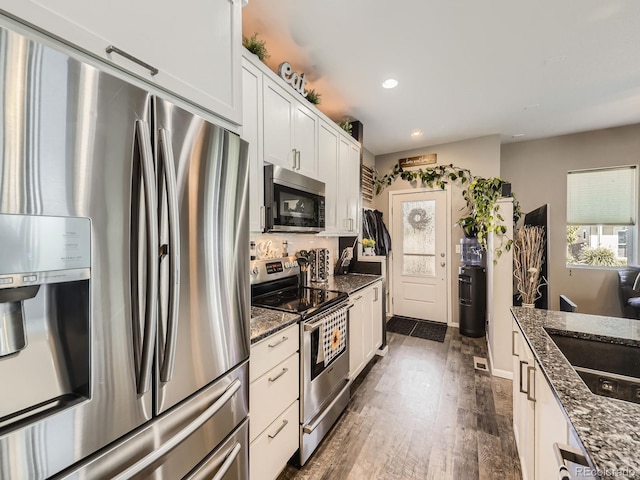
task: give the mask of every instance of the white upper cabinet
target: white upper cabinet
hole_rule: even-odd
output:
[[[317,164],[317,146],[316,142],[317,134],[317,125],[318,119],[317,115],[304,105],[297,103],[295,107],[294,124],[294,148],[296,149],[297,161],[297,166],[296,171],[302,174],[313,178],[317,178],[318,171]]]
[[[264,104],[263,117],[264,161],[291,170],[295,170],[296,164],[296,158],[293,146],[293,113],[295,101],[286,91],[266,76],[263,76],[263,100]]]
[[[244,114],[243,137],[250,142],[250,184],[260,185],[256,188],[251,187],[250,205],[251,231],[262,231],[263,188],[262,183],[263,163],[273,164],[321,181],[325,183],[325,233],[329,235],[357,235],[360,227],[360,158],[361,146],[337,125],[305,100],[254,56],[246,50],[243,55],[243,80]]]
[[[317,178],[317,115],[293,97],[291,93],[277,84],[265,75],[263,81],[263,87],[264,109],[263,113],[264,143],[264,161],[289,169],[313,178]]]
[[[339,148],[338,176],[337,213],[337,224],[339,233],[351,235],[357,235],[359,230],[360,204],[360,147],[350,140],[341,137]]]
[[[318,145],[318,176],[319,180],[325,183],[325,232],[329,234],[338,232],[337,218],[338,172],[338,156],[339,134],[335,127],[321,120],[319,124]]]
[[[262,115],[262,73],[247,61],[243,59],[242,75],[243,79],[243,116],[242,137],[248,142],[250,201],[249,206],[250,222],[250,232],[262,232],[264,228],[264,181],[262,135],[261,123]]]
[[[0,0],[0,8],[20,18],[36,27],[140,77],[197,105],[237,124],[241,123],[241,0],[185,0],[175,3],[149,0],[88,2],[84,0]]]

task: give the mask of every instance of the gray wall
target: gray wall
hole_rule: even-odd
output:
[[[491,177],[499,176],[500,170],[500,135],[492,135],[473,139],[377,156],[375,158],[375,165],[379,174],[383,175],[390,172],[399,159],[415,156],[436,153],[438,164],[452,164],[457,167],[468,168],[474,176]],[[448,262],[449,266],[450,291],[452,302],[451,318],[454,323],[458,323],[458,268],[460,264],[460,255],[455,253],[455,247],[463,236],[461,228],[452,226],[449,237],[451,246],[451,257]],[[389,215],[389,191],[404,190],[421,187],[399,179],[375,198],[375,208],[383,212],[383,218],[390,232],[391,230]],[[455,183],[451,187],[451,204],[450,208],[452,224],[464,215],[465,205],[461,192],[464,188]]]
[[[363,147],[363,164],[366,166],[373,168],[375,167],[375,156],[369,151],[367,149]]]
[[[503,145],[501,149],[501,177],[511,181],[513,191],[525,213],[547,203],[549,204],[550,220],[549,232],[550,248],[549,278],[550,282],[551,308],[558,309],[560,293],[566,295],[578,304],[578,312],[617,316],[621,315],[618,297],[616,270],[602,269],[566,268],[566,174],[571,170],[624,165],[640,163],[640,124],[628,126]]]

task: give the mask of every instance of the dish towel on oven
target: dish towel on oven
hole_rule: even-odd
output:
[[[343,351],[346,345],[347,331],[347,312],[348,308],[346,306],[328,314],[323,318],[319,333],[321,345],[318,351],[317,363],[323,362],[326,367],[333,359]]]

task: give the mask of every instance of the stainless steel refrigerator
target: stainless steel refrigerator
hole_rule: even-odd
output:
[[[249,283],[246,144],[239,137],[131,84],[15,32],[0,29],[0,479],[87,478],[246,478],[248,474],[248,423]]]

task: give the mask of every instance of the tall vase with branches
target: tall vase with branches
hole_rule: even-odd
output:
[[[544,258],[544,240],[545,232],[543,227],[531,226],[522,226],[516,232],[514,236],[514,274],[518,291],[524,305],[533,305],[541,296],[540,288],[546,284],[546,280],[541,275],[541,269]]]

